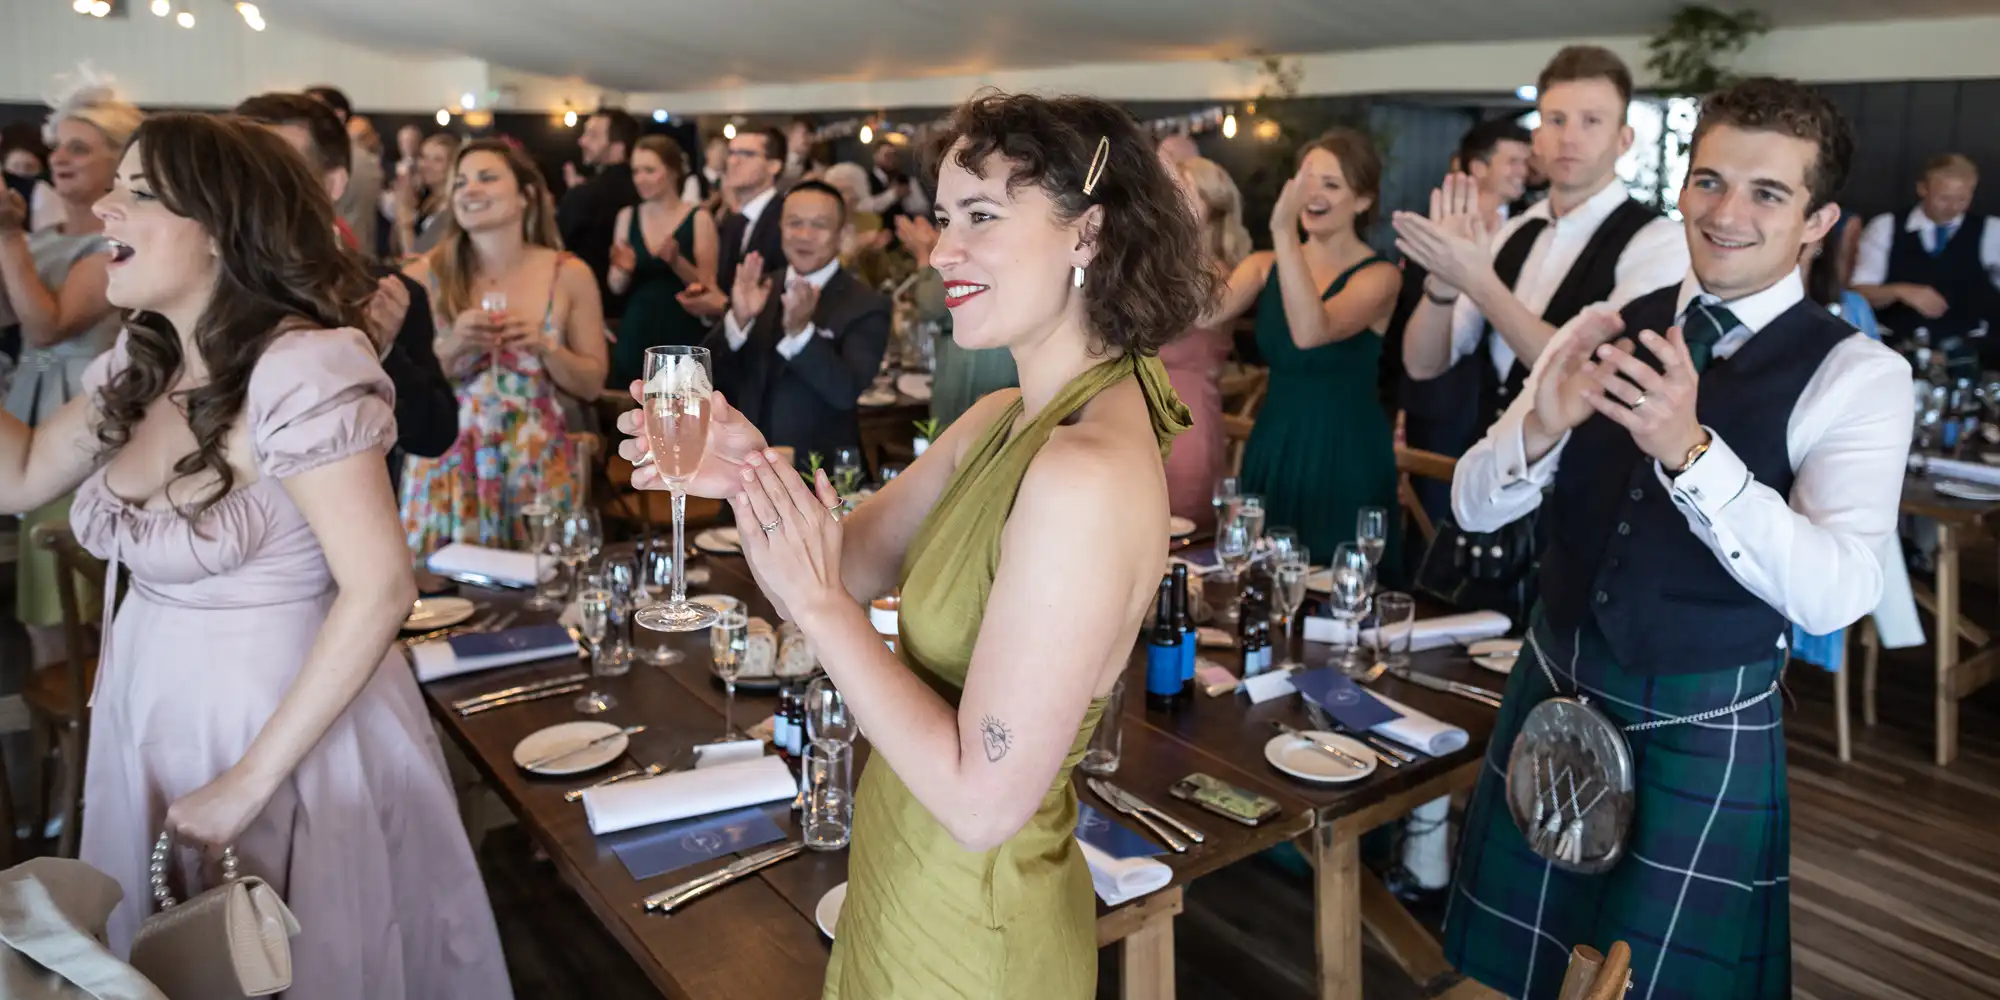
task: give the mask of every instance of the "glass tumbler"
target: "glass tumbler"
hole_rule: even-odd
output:
[[[1122,703],[1125,691],[1125,678],[1121,675],[1109,694],[1085,752],[1077,766],[1087,773],[1102,776],[1114,774],[1119,768],[1122,748]]]
[[[809,849],[826,851],[844,849],[850,841],[853,812],[852,781],[852,749],[850,745],[824,739],[807,745],[801,774],[806,784],[806,800],[804,814],[804,843]]]

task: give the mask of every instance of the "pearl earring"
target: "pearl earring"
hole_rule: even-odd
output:
[[[1080,289],[1084,286],[1085,280],[1085,269],[1081,266],[1073,266],[1072,271],[1072,281],[1073,287]]]

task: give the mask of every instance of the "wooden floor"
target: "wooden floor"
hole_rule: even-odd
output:
[[[1856,713],[1856,760],[1844,766],[1835,758],[1831,675],[1800,665],[1790,673],[1787,721],[1793,813],[1793,906],[1796,996],[1810,1000],[1970,1000],[2000,997],[2000,685],[1981,693],[1964,705],[1961,760],[1942,770],[1930,764],[1931,684],[1926,652],[1884,657],[1881,726],[1864,730]],[[1179,996],[1190,1000],[1308,1000],[1312,995],[1312,915],[1306,880],[1275,861],[1259,857],[1192,885],[1176,935]],[[656,996],[634,966],[565,889],[516,826],[505,826],[485,837],[478,852],[496,910],[518,998],[529,1000],[581,997],[634,1000]],[[1369,1000],[1416,1000],[1422,993],[1370,944],[1365,975]],[[10,619],[0,617],[0,679],[14,673],[25,656],[23,637]],[[1115,997],[1116,962],[1103,954],[1100,997]],[[0,582],[0,616],[12,612],[10,580]]]

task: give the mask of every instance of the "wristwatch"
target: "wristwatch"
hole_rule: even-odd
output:
[[[1710,449],[1713,440],[1712,435],[1705,435],[1704,439],[1689,449],[1683,461],[1678,468],[1672,470],[1671,475],[1677,477],[1690,469],[1702,455]]]
[[[1427,278],[1423,285],[1423,293],[1427,299],[1440,306],[1454,306],[1458,300],[1459,295],[1441,296],[1433,291]]]

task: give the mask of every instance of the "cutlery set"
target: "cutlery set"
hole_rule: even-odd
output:
[[[442,628],[403,638],[401,642],[405,648],[418,644],[463,635],[495,632],[510,627],[519,616],[520,611],[509,611],[501,614],[487,614],[467,624]],[[487,605],[483,603],[475,606],[477,610],[484,612]]]
[[[1100,778],[1086,778],[1086,784],[1094,793],[1119,812],[1137,819],[1177,853],[1184,853],[1191,845],[1205,842],[1205,836],[1202,832],[1126,791]]]
[[[575,692],[584,686],[590,675],[584,671],[520,685],[459,700],[453,704],[454,710],[463,718],[497,708]]]

